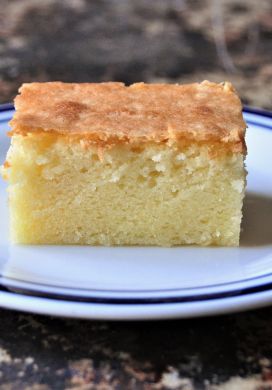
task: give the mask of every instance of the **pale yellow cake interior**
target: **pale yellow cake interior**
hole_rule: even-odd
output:
[[[15,134],[12,138],[12,143],[4,170],[4,175],[8,178],[11,221],[11,233],[13,242],[37,244],[41,243],[111,245],[148,245],[171,246],[183,244],[214,245],[234,246],[239,244],[241,212],[245,184],[244,155],[227,150],[212,156],[210,145],[193,143],[182,146],[148,143],[137,148],[123,143],[102,151],[95,145],[85,145],[78,140],[52,134],[33,133],[25,136]]]

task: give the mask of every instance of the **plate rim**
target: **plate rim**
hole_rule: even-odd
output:
[[[265,289],[270,285],[272,289],[272,273],[241,280],[214,285],[210,285],[197,288],[196,287],[158,290],[120,290],[84,289],[50,285],[20,280],[12,277],[7,277],[0,275],[0,286],[14,291],[19,290],[33,296],[46,296],[57,299],[60,297],[70,300],[85,301],[98,301],[106,303],[111,302],[127,303],[129,302],[138,303],[163,302],[169,301],[178,302],[190,300],[194,301],[198,299],[203,300],[202,297],[207,297],[207,299],[218,296],[238,296],[252,290],[260,290]]]
[[[124,321],[131,320],[160,320],[180,318],[190,318],[239,312],[251,309],[255,309],[268,306],[272,303],[272,289],[254,293],[242,296],[227,297],[223,298],[200,301],[175,303],[171,302],[160,303],[140,304],[99,303],[95,302],[82,302],[62,300],[56,300],[48,298],[34,297],[7,291],[0,291],[0,307],[2,308],[38,314],[69,318]]]

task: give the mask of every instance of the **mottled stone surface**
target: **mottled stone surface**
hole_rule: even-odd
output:
[[[137,81],[150,81],[185,82],[206,79],[219,81],[229,79],[234,83],[246,104],[272,109],[272,4],[270,0],[213,0],[153,0],[91,0],[1,0],[0,15],[0,102],[11,101],[21,83],[36,80],[93,81],[118,80],[130,83]],[[272,390],[272,308],[220,317],[160,322],[114,323],[58,319],[0,310],[0,390],[97,389],[101,390],[114,389],[246,390]]]
[[[1,0],[0,15],[0,101],[4,102],[12,99],[21,83],[33,80],[94,81],[116,80],[131,83],[137,81],[148,81],[189,82],[205,78],[218,81],[229,79],[233,81],[240,93],[245,103],[268,108],[272,108],[272,66],[271,62],[272,42],[272,4],[270,0],[166,0],[90,0],[11,0]]]
[[[272,357],[272,308],[252,312],[227,316],[176,321],[138,322],[104,322],[67,320],[6,311],[1,310],[0,335],[0,389],[85,389],[151,389],[210,390],[227,389],[231,387],[223,387],[222,383],[234,383],[237,390],[243,389],[241,384],[253,383],[255,387],[245,387],[246,390],[271,390],[272,370],[271,371]]]

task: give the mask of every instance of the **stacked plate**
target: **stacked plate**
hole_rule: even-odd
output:
[[[247,167],[249,172],[247,191],[244,208],[243,229],[240,248],[205,248],[195,247],[161,248],[124,247],[116,248],[69,246],[26,246],[10,245],[8,238],[8,220],[7,199],[4,181],[0,182],[0,307],[39,313],[71,317],[101,319],[156,319],[186,317],[225,313],[263,306],[272,303],[272,120],[272,113],[249,109],[244,109],[244,117],[248,124],[247,139],[248,150]],[[9,142],[4,130],[8,130],[8,122],[13,114],[13,106],[4,104],[0,109],[0,163],[4,161]]]

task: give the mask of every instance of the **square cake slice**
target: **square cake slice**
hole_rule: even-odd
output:
[[[16,112],[11,122],[11,145],[2,172],[9,182],[8,186],[12,241],[16,243],[35,244],[145,245],[172,246],[185,244],[238,246],[245,184],[244,158],[246,153],[244,137],[246,126],[241,114],[241,103],[232,85],[227,82],[220,84],[206,82],[184,85],[149,84],[139,83],[129,86],[119,83],[83,84],[54,82],[24,84],[15,100]]]

